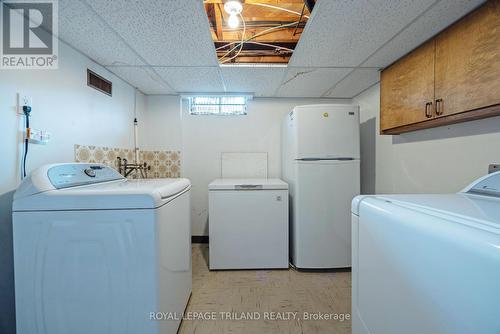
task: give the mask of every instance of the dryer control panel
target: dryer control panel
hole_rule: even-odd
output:
[[[73,164],[65,164],[54,166],[47,171],[47,175],[52,185],[57,189],[67,188],[72,187],[98,183],[124,179],[124,177],[115,170],[107,166],[99,164],[88,164],[77,163]]]

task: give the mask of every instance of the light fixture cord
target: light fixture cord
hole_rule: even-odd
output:
[[[295,25],[300,21],[296,21],[291,23],[269,28],[263,31],[252,36],[245,40],[243,40],[234,47],[224,54],[219,60],[220,61],[237,48],[241,46],[242,44],[262,35],[265,34],[270,31],[277,29],[285,28],[286,27]],[[225,60],[224,62],[220,62],[222,63],[226,62]]]
[[[239,15],[242,21],[243,25],[243,31],[241,40],[240,44],[240,48],[236,54],[236,55],[223,61],[221,61],[222,64],[227,62],[237,57],[238,57],[242,50],[244,45],[244,41],[246,32],[246,24],[244,19],[240,12],[238,15]],[[220,59],[224,58],[227,53],[226,54]]]

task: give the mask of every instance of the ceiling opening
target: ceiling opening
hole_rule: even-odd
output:
[[[316,0],[242,0],[238,1],[216,0],[205,0],[204,3],[210,24],[211,33],[220,64],[257,63],[271,63],[284,64],[288,63],[304,29],[314,6]]]

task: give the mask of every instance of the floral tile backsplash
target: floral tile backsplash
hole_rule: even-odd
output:
[[[148,178],[180,178],[181,157],[180,151],[139,151],[139,163],[145,163],[152,168],[146,172]],[[117,157],[124,158],[130,162],[134,162],[134,150],[132,149],[105,147],[101,147],[89,145],[75,145],[75,162],[101,163],[117,169]],[[131,178],[136,177],[133,172]]]
[[[140,162],[146,162],[151,169],[148,173],[148,177],[153,178],[180,178],[181,158],[180,151],[139,151],[139,158]]]

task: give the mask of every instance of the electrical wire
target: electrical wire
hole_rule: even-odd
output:
[[[304,11],[306,7],[306,2],[304,2],[304,5],[303,5],[301,13],[298,21],[300,22],[298,23],[297,24],[297,25],[294,30],[293,35],[294,36],[295,36],[298,28],[303,16],[304,16]]]
[[[227,55],[233,50],[237,47],[237,46],[231,50],[225,53],[219,60],[221,63],[222,64],[235,58],[240,54],[243,48],[246,31],[246,24],[244,19],[240,12],[239,14],[240,18],[242,21],[243,26],[243,30],[240,44],[240,48],[235,56],[232,57],[223,61],[222,61],[226,55]]]
[[[245,40],[239,43],[245,43],[257,37],[264,35],[273,30],[280,29],[297,24],[297,22],[298,21],[287,24],[285,24],[269,28],[261,32],[256,34]],[[226,56],[227,54],[231,52],[239,46],[237,46],[227,52],[226,54],[222,56],[222,58]]]
[[[242,21],[243,25],[242,40],[241,38],[240,48],[236,54],[236,55],[223,61],[221,61],[223,58],[229,53],[227,53],[220,59],[221,63],[222,64],[235,58],[240,54],[243,48],[246,31],[246,24],[244,19],[240,12],[239,15]]]
[[[241,44],[234,47],[228,51],[220,58],[219,57],[219,61],[224,58],[230,53],[240,46],[242,47],[243,43],[245,43],[253,39],[269,32],[270,31],[278,29],[280,29],[297,24],[297,22],[292,22],[292,23],[281,25],[274,27],[269,28],[263,31],[252,36],[245,40],[243,40],[238,44]]]
[[[260,42],[252,41],[247,41],[246,43],[272,47],[279,49],[280,49],[293,52],[294,50],[289,48],[283,47],[278,45]],[[236,43],[240,43],[235,41],[236,42],[231,42],[217,48],[216,47],[216,51],[217,51],[230,45],[232,45]]]
[[[280,25],[278,26],[272,27],[261,32],[244,41],[246,43],[251,43],[258,44],[261,42],[250,42],[250,40],[261,35],[266,33],[269,31],[276,29],[285,27],[299,23],[300,23],[300,21],[296,21],[289,24]],[[240,42],[236,41],[233,41],[218,47],[216,50],[217,51],[226,47]],[[270,44],[267,45],[279,48],[287,49],[286,48]],[[264,45],[264,42],[260,44]],[[288,49],[289,50],[293,51],[292,49]]]
[[[24,152],[23,157],[22,168],[22,172],[23,178],[25,178],[27,174],[26,171],[26,164],[28,152],[29,144],[28,134],[27,132],[29,128],[29,113],[25,112],[25,124],[26,134]]]
[[[216,47],[216,51],[217,51],[230,45],[232,45],[239,42],[233,41],[235,42],[231,42],[221,46],[217,48]]]
[[[264,46],[275,47],[275,48],[284,50],[293,52],[295,50],[288,48],[272,44],[259,42],[251,41],[248,42],[248,43],[260,45]]]

